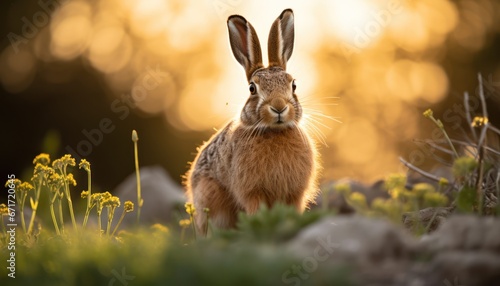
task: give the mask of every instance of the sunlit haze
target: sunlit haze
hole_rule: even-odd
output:
[[[370,181],[383,173],[399,170],[400,145],[419,136],[421,125],[421,110],[443,101],[450,92],[449,76],[440,62],[446,52],[446,42],[462,47],[465,61],[486,44],[485,36],[499,26],[492,13],[499,8],[498,1],[462,1],[457,5],[448,0],[388,1],[353,0],[349,1],[242,1],[122,0],[95,1],[67,0],[50,18],[50,22],[25,44],[10,45],[0,52],[0,82],[8,92],[15,94],[28,89],[42,63],[79,61],[102,77],[105,85],[116,97],[131,92],[141,112],[163,116],[169,125],[182,132],[204,132],[221,127],[238,113],[248,94],[244,71],[231,54],[227,33],[226,18],[232,14],[241,14],[253,24],[259,36],[265,55],[269,26],[284,8],[293,8],[295,15],[295,47],[287,69],[298,81],[297,93],[312,120],[308,120],[324,136],[323,155],[325,177],[332,178],[351,176]],[[161,80],[144,83],[144,79],[152,70]],[[459,12],[476,22],[458,22]]]

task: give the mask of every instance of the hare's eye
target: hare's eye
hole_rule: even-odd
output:
[[[254,95],[256,92],[257,91],[255,83],[251,82],[249,86],[249,90],[252,95]]]
[[[292,83],[292,88],[293,92],[295,92],[297,85],[296,87],[296,82],[294,79]]]

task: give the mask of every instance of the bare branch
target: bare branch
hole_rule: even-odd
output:
[[[468,92],[465,92],[464,95],[464,102],[466,119],[472,134],[474,138],[474,141],[477,141],[477,135],[475,130],[473,126],[472,125],[472,121],[470,111],[469,99],[469,95]]]
[[[399,159],[405,166],[414,171],[420,174],[425,177],[435,181],[438,182],[440,181],[441,177],[439,177],[425,171],[424,171],[405,160],[401,157],[399,157]]]

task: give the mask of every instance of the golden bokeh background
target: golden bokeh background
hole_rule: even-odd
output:
[[[73,145],[84,139],[80,132],[81,127],[89,129],[98,125],[99,119],[113,114],[116,128],[125,132],[131,132],[124,120],[130,112],[138,120],[145,118],[161,118],[165,128],[138,126],[139,132],[151,133],[171,146],[186,145],[186,149],[145,147],[146,163],[163,163],[177,179],[187,168],[185,162],[194,158],[194,147],[238,113],[248,93],[243,70],[233,58],[228,42],[226,19],[230,14],[241,14],[252,23],[260,37],[262,46],[266,48],[269,26],[284,8],[293,8],[295,13],[295,46],[288,70],[297,80],[299,97],[311,115],[312,131],[323,144],[321,148],[325,179],[335,179],[347,176],[366,181],[370,181],[402,169],[397,157],[408,155],[415,147],[411,140],[429,135],[429,126],[420,113],[430,107],[444,111],[467,90],[474,95],[478,71],[493,79],[499,76],[498,54],[500,25],[500,2],[492,0],[450,0],[380,1],[375,0],[269,1],[215,0],[196,1],[170,0],[46,0],[38,3],[26,1],[6,3],[5,39],[0,52],[0,83],[6,98],[24,105],[35,105],[51,96],[56,85],[59,96],[72,97],[75,89],[86,89],[88,77],[80,78],[80,74],[92,74],[89,93],[97,93],[105,100],[102,106],[85,110],[88,115],[96,118],[74,124],[79,136]],[[72,128],[70,119],[67,126],[39,126],[35,136],[44,137],[50,129],[62,138],[57,153],[65,153],[65,128]],[[19,120],[38,120],[20,109],[14,112]],[[127,155],[109,153],[105,156],[108,162]],[[6,145],[17,153],[23,153],[23,148],[18,145]],[[154,158],[177,158],[167,162],[155,162]],[[110,143],[115,134],[111,133],[105,140]],[[15,161],[14,157],[5,156],[6,160]],[[491,104],[499,104],[493,97]]]

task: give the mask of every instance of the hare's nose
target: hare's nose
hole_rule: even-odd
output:
[[[288,109],[288,106],[286,106],[280,110],[277,109],[273,107],[270,107],[270,110],[277,114],[280,114],[284,112]]]
[[[270,103],[270,110],[278,114],[280,114],[284,112],[288,109],[288,107],[284,99],[280,98],[274,98]]]

